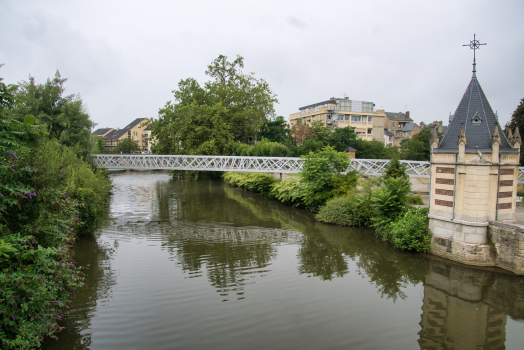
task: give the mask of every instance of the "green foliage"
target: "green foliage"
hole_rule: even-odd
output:
[[[347,148],[356,142],[357,137],[355,132],[353,128],[349,127],[345,127],[343,128],[337,128],[331,133],[329,138],[327,144],[333,147],[336,151],[341,152],[345,152]]]
[[[296,207],[303,206],[304,204],[303,200],[305,194],[304,187],[301,183],[300,178],[294,177],[284,179],[275,183],[270,193],[270,197],[274,198],[284,203],[290,204]]]
[[[33,149],[25,147],[12,148],[9,154],[0,154],[0,286],[0,324],[0,346],[4,349],[30,349],[38,347],[44,336],[52,336],[61,329],[57,323],[69,309],[68,303],[75,291],[84,285],[84,278],[80,267],[74,266],[71,249],[78,231],[93,223],[95,218],[100,217],[106,205],[110,183],[103,171],[94,172],[88,164],[81,160],[73,150],[60,144],[57,140],[47,141],[39,140]]]
[[[178,83],[178,90],[174,90],[175,104],[170,101],[159,111],[159,118],[152,121],[152,136],[158,140],[152,151],[157,154],[192,154],[215,155],[228,155],[232,153],[233,142],[249,143],[257,139],[257,135],[262,127],[274,113],[273,104],[278,101],[266,82],[262,79],[256,79],[253,74],[246,75],[241,70],[244,66],[242,57],[238,56],[233,62],[228,62],[226,56],[221,55],[208,66],[206,73],[211,79],[202,88],[195,79],[189,78]]]
[[[61,144],[73,148],[81,156],[85,159],[91,150],[91,128],[93,124],[81,99],[78,95],[73,95],[63,96],[65,89],[64,85],[67,79],[61,77],[59,71],[57,70],[53,79],[47,79],[46,84],[36,84],[34,77],[30,77],[28,82],[25,81],[21,82],[16,94],[16,102],[13,106],[12,111],[12,115],[17,119],[21,121],[28,115],[33,115],[37,124],[46,126],[50,137],[59,140]]]
[[[140,147],[138,146],[138,142],[133,140],[130,138],[125,138],[119,142],[118,143],[117,147],[115,147],[112,151],[112,153],[121,154],[129,154],[136,153],[140,152]]]
[[[429,229],[429,225],[428,208],[421,208],[419,209],[408,209],[405,211],[394,221],[385,226],[381,233],[384,240],[393,244],[398,248],[402,250],[415,250],[415,251],[428,253],[431,249],[431,233]]]
[[[288,147],[282,144],[275,142],[271,142],[263,137],[262,140],[254,145],[250,145],[242,143],[235,143],[233,146],[233,154],[237,156],[255,156],[278,157],[286,157],[290,156],[290,151]]]
[[[273,187],[273,185],[277,180],[271,175],[263,173],[247,173],[231,172],[227,172],[223,174],[223,178],[225,182],[231,185],[246,189],[253,192],[260,193],[265,195],[269,195]]]
[[[94,154],[105,154],[110,152],[105,148],[105,143],[104,138],[105,137],[93,134],[91,135],[92,139],[92,149],[91,153]]]
[[[406,196],[411,192],[411,185],[408,179],[402,177],[396,178],[391,177],[384,179],[384,186],[373,193],[372,198],[373,203],[372,206],[376,209],[377,215],[373,225],[379,232],[387,225],[395,220],[398,216],[403,211],[406,204],[405,202]]]
[[[510,121],[507,125],[515,134],[515,129],[518,128],[519,130],[519,134],[524,138],[524,98],[522,98],[519,104],[516,109],[513,113]],[[524,144],[521,145],[520,158],[520,165],[524,164]]]
[[[267,120],[260,130],[259,136],[268,140],[272,142],[287,144],[291,142],[288,125],[285,118],[282,116],[278,116],[274,119]]]
[[[400,151],[402,159],[410,160],[423,161],[429,161],[431,153],[430,146],[430,142],[432,127],[426,127],[416,134],[410,139],[403,139],[401,142],[401,149]]]
[[[398,149],[389,145],[385,146],[384,142],[378,140],[367,141],[358,138],[349,145],[356,149],[356,158],[367,159],[390,159],[396,156],[397,157],[399,156]]]
[[[405,200],[405,203],[409,205],[424,205],[423,200],[420,194],[416,194],[418,195],[408,195]]]
[[[304,201],[307,208],[315,210],[324,204],[327,200],[340,193],[339,186],[343,185],[343,189],[345,190],[356,185],[357,177],[356,173],[350,172],[346,175],[341,174],[347,171],[350,164],[349,157],[344,153],[337,152],[332,147],[328,146],[318,153],[311,153],[303,157],[304,163],[301,173],[301,180],[305,187],[305,192]]]
[[[384,178],[397,178],[401,177],[409,180],[409,176],[406,171],[406,167],[405,164],[402,164],[397,157],[393,157],[390,161],[386,169],[384,176]]]

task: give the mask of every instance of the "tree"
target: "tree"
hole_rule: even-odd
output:
[[[513,132],[514,133],[516,128],[520,129],[519,130],[520,135],[522,136],[524,131],[524,98],[522,98],[519,105],[518,105],[516,109],[513,113],[510,121],[507,125]],[[524,164],[524,145],[521,145],[520,158],[520,164]]]
[[[327,141],[327,144],[333,147],[336,151],[341,152],[345,152],[350,145],[355,143],[357,137],[353,127],[345,127],[343,128],[336,128],[330,135]]]
[[[140,151],[137,141],[135,141],[130,138],[124,138],[123,140],[119,142],[116,148],[114,148],[113,153],[121,154],[129,154]]]
[[[262,127],[260,131],[259,136],[268,140],[272,142],[276,142],[286,144],[291,142],[290,138],[288,124],[283,116],[278,116],[274,119],[268,120]]]
[[[290,134],[292,138],[293,143],[297,146],[302,146],[306,140],[310,139],[316,136],[316,135],[313,129],[306,124],[300,121],[296,121],[298,122],[291,128]]]
[[[424,127],[420,132],[416,134],[410,139],[403,139],[401,142],[401,148],[400,152],[403,159],[409,160],[424,161],[429,161],[431,155],[430,142],[432,127]]]
[[[274,103],[278,102],[275,95],[263,79],[256,79],[253,73],[245,75],[241,70],[244,66],[242,57],[238,56],[233,62],[228,62],[226,56],[221,55],[210,64],[205,72],[211,79],[202,86],[193,78],[181,80],[178,85],[178,89],[173,91],[175,102],[168,101],[164,107],[159,110],[159,118],[152,121],[152,135],[158,140],[154,148],[154,153],[167,154],[231,154],[233,142],[251,143],[256,140],[259,132],[268,119],[274,116]]]
[[[91,128],[93,124],[81,99],[78,95],[71,95],[63,96],[65,90],[64,85],[67,79],[62,77],[57,69],[54,79],[47,79],[46,84],[36,84],[34,77],[29,76],[29,81],[22,81],[17,89],[16,100],[12,113],[15,118],[21,121],[28,115],[34,115],[36,124],[45,124],[50,137],[59,140],[61,144],[74,148],[78,154],[85,158],[90,153],[91,147]]]

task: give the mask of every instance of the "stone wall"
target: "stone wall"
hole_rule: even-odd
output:
[[[489,239],[496,251],[495,261],[495,265],[502,268],[513,272],[520,275],[524,275],[524,226],[520,225],[500,222],[490,222],[489,229]]]

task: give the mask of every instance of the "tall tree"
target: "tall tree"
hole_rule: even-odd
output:
[[[76,152],[83,157],[87,156],[91,149],[91,128],[93,124],[81,99],[78,95],[70,95],[64,96],[66,78],[62,78],[58,70],[57,70],[53,79],[47,79],[46,84],[36,84],[34,77],[29,76],[29,81],[22,81],[19,86],[16,96],[16,103],[13,110],[13,116],[19,120],[23,120],[26,115],[34,115],[36,124],[45,124],[50,137],[59,140],[61,144],[71,147],[76,148]]]
[[[510,122],[507,124],[514,134],[516,128],[520,129],[519,130],[520,135],[522,136],[524,131],[524,98],[522,98],[519,104],[516,109],[513,113]],[[524,164],[524,145],[521,146],[520,157],[520,165]]]
[[[259,136],[268,140],[272,142],[276,142],[286,144],[290,142],[290,138],[288,124],[283,116],[278,116],[274,119],[268,120],[262,127],[260,131]]]
[[[159,112],[159,119],[152,121],[152,134],[158,140],[153,149],[155,153],[192,154],[231,154],[233,142],[249,143],[255,141],[261,128],[269,118],[274,116],[274,103],[278,102],[275,95],[264,80],[255,78],[254,74],[244,74],[241,70],[244,66],[243,59],[240,55],[232,62],[227,61],[227,57],[221,55],[210,64],[205,72],[211,79],[202,86],[193,78],[181,80],[178,85],[178,89],[173,91],[176,102],[169,101]]]

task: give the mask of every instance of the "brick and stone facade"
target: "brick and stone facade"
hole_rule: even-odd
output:
[[[430,229],[433,233],[431,253],[453,260],[472,265],[485,266],[500,266],[521,274],[521,267],[523,247],[517,242],[519,238],[514,238],[510,246],[500,243],[494,246],[487,233],[491,222],[510,224],[515,222],[516,200],[520,143],[520,134],[506,138],[477,80],[474,75],[449,127],[448,131],[440,143],[435,129],[431,140],[432,158],[430,204]],[[498,232],[501,228],[492,230]]]

